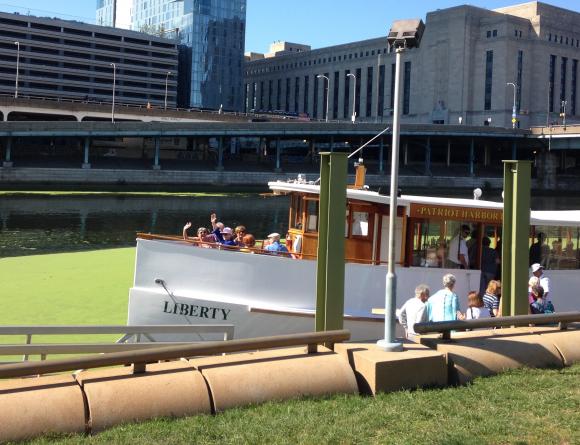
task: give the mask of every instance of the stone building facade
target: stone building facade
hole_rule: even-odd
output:
[[[402,58],[401,101],[403,123],[427,123],[485,125],[511,127],[515,90],[516,125],[525,128],[561,120],[564,110],[569,123],[576,120],[580,114],[578,91],[578,61],[580,57],[580,13],[556,7],[538,1],[493,10],[464,5],[427,13],[425,30],[420,46],[406,51]],[[386,36],[378,38],[296,53],[289,53],[262,59],[255,57],[245,65],[244,106],[247,111],[256,110],[304,113],[315,119],[325,119],[327,105],[330,120],[349,120],[353,113],[353,102],[357,121],[390,121],[393,107],[394,75],[394,54],[388,52]]]

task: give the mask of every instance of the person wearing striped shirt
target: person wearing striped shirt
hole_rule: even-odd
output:
[[[499,313],[499,299],[501,295],[501,283],[497,280],[491,280],[488,284],[486,291],[483,298],[484,307],[488,309],[491,317],[497,317]]]

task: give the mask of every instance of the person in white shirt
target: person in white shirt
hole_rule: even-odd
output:
[[[540,263],[536,263],[531,266],[532,276],[538,278],[539,282],[539,285],[543,288],[544,292],[544,301],[552,301],[552,298],[550,286],[550,280],[543,272],[543,267]],[[531,295],[532,288],[530,284],[528,291]]]
[[[407,300],[400,310],[398,317],[399,321],[405,330],[407,338],[411,338],[417,334],[414,330],[414,325],[417,323],[427,322],[427,315],[425,303],[428,299],[430,294],[430,290],[428,286],[424,284],[418,285],[415,290],[415,297]]]
[[[479,293],[475,291],[471,291],[468,295],[468,307],[465,315],[465,319],[467,320],[483,318],[490,318],[491,316],[489,309],[484,306],[483,298]]]
[[[462,225],[458,234],[453,238],[451,240],[449,244],[447,267],[450,268],[454,268],[469,269],[469,256],[468,247],[465,239],[470,235],[470,229],[468,225]]]

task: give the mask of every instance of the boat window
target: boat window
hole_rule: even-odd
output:
[[[307,199],[305,200],[306,212],[306,218],[307,220],[306,231],[311,232],[318,232],[318,201],[314,200]]]
[[[539,263],[546,269],[564,270],[580,268],[580,227],[575,227],[535,226],[530,237],[530,264]]]
[[[431,220],[433,221],[424,220],[415,222],[413,229],[413,243],[412,266],[429,267],[444,267],[445,253],[446,244],[445,237],[445,222],[440,220]]]
[[[302,197],[294,195],[292,197],[291,203],[290,224],[290,228],[302,230],[303,226],[302,224],[303,212],[303,204]]]
[[[367,212],[353,211],[352,214],[351,235],[356,236],[363,236],[365,237],[369,235],[369,213]]]

